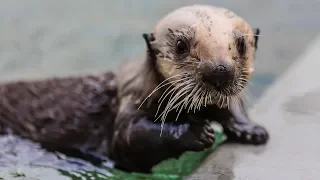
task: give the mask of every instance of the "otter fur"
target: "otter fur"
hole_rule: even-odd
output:
[[[229,140],[245,144],[265,144],[269,137],[268,133],[265,128],[251,121],[244,107],[243,90],[252,75],[260,30],[252,28],[246,21],[228,9],[204,5],[192,5],[179,8],[170,13],[158,22],[152,32],[142,34],[147,48],[145,56],[126,62],[115,73],[111,72],[98,75],[5,83],[0,86],[0,132],[17,134],[23,137],[31,139],[51,147],[79,148],[104,154],[115,160],[117,167],[130,171],[150,172],[152,166],[168,158],[175,158],[187,151],[201,151],[213,145],[215,138],[210,122],[215,121],[221,124]]]

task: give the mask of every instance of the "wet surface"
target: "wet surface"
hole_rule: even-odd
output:
[[[0,143],[2,148],[0,150],[0,177],[3,178],[7,177],[8,179],[13,178],[17,178],[18,174],[22,174],[29,178],[47,179],[48,176],[52,176],[52,178],[64,179],[65,177],[60,174],[56,169],[62,169],[66,171],[75,171],[79,170],[94,171],[102,173],[106,175],[110,175],[110,172],[103,168],[99,168],[95,166],[88,162],[78,158],[67,157],[63,154],[58,152],[49,152],[45,150],[38,144],[25,139],[20,138],[16,136],[4,136],[0,138]],[[105,166],[110,167],[114,165],[109,162],[104,164]]]
[[[292,96],[288,101],[284,103],[284,109],[289,112],[301,114],[316,116],[320,117],[320,89],[318,89],[316,90],[307,92],[301,95]]]
[[[234,166],[236,161],[236,157],[233,151],[229,150],[225,150],[221,151],[221,148],[218,148],[212,155],[211,153],[210,159],[207,159],[204,163],[204,164],[201,168],[197,170],[197,173],[190,176],[189,179],[192,180],[215,179],[213,180],[233,180],[234,176],[233,169]],[[213,162],[210,160],[214,159],[215,161]],[[211,164],[212,165],[207,165],[207,164]]]
[[[11,0],[1,0],[0,5],[0,80],[3,81],[24,78],[30,78],[45,77],[55,75],[66,75],[72,73],[82,73],[103,71],[115,68],[127,57],[138,55],[144,52],[145,44],[140,34],[151,31],[157,20],[170,11],[183,5],[199,3],[221,6],[231,9],[244,18],[253,26],[261,28],[261,34],[256,64],[255,73],[249,86],[249,98],[254,102],[265,90],[304,50],[320,29],[320,23],[318,17],[320,17],[320,4],[318,0],[299,1],[295,0],[287,0],[279,1],[275,0],[265,1],[260,0],[228,1],[220,0],[216,1],[202,0],[194,1],[188,0],[171,1],[167,0],[157,1],[140,0],[132,2],[122,0],[116,1],[107,1],[95,0],[91,1],[79,0],[59,0],[53,1],[31,0],[27,1]],[[49,154],[32,143],[12,137],[4,136],[0,138],[0,146],[5,148],[1,150],[0,163],[16,165],[18,162],[28,164],[35,162],[40,163],[54,163],[58,157],[54,154]],[[217,169],[222,169],[220,175],[215,175],[216,179],[223,180],[233,176],[233,156],[231,152],[229,165],[218,165],[213,169],[202,170],[208,173],[219,173]],[[72,165],[62,159],[61,163],[67,167],[77,168],[83,165]],[[85,163],[87,168],[93,167]],[[296,103],[291,101],[291,105]]]

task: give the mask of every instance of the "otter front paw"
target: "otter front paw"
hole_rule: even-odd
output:
[[[255,145],[266,144],[269,138],[269,135],[266,129],[263,127],[259,125],[251,124],[229,124],[231,125],[225,127],[226,129],[224,130],[229,140],[239,142],[243,144],[251,144]]]
[[[185,150],[190,151],[201,151],[212,146],[213,145],[215,140],[214,131],[212,127],[211,127],[209,123],[206,123],[202,124],[189,124],[186,130],[180,137],[178,140],[178,142]]]

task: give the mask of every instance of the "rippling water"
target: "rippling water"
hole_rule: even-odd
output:
[[[227,1],[222,0],[218,1],[202,0],[193,1],[189,0],[179,0],[173,1],[169,0],[155,1],[142,0],[130,1],[120,0],[116,1],[100,0],[58,0],[54,1],[32,0],[25,1],[13,0],[1,0],[0,5],[0,80],[4,81],[22,78],[28,78],[45,77],[55,75],[66,75],[70,73],[84,73],[102,71],[114,68],[127,57],[138,55],[144,52],[145,45],[140,34],[150,31],[158,19],[170,11],[180,6],[189,4],[200,3],[223,6],[231,9],[249,21],[254,27],[258,27],[262,30],[256,64],[256,72],[249,87],[251,101],[254,102],[263,92],[287,67],[304,49],[308,43],[320,29],[320,23],[318,23],[320,4],[318,0],[308,0],[303,2],[295,0],[285,0],[281,1],[273,0],[265,1],[261,0]],[[12,136],[1,136],[0,141],[0,178],[9,179],[43,179],[66,179],[60,173],[48,167],[62,167],[67,170],[83,168],[89,170],[95,170],[104,174],[108,174],[105,169],[100,169],[87,162],[78,159],[65,157],[60,154],[46,152],[38,144]]]
[[[0,178],[8,179],[15,178],[22,178],[29,177],[27,178],[48,179],[50,176],[53,180],[58,178],[65,179],[69,179],[63,175],[55,169],[62,169],[65,171],[75,171],[79,170],[94,171],[107,175],[112,175],[106,169],[97,167],[86,161],[76,158],[68,157],[63,154],[56,152],[49,152],[43,149],[39,144],[20,138],[16,136],[4,136],[0,138],[0,143],[2,148],[0,150]],[[106,167],[113,167],[112,161],[108,161],[103,165]]]

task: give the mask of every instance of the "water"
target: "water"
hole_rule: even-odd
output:
[[[127,57],[138,55],[144,52],[145,45],[141,33],[150,32],[157,20],[167,13],[183,5],[200,3],[222,6],[231,9],[244,18],[254,27],[259,27],[263,36],[260,37],[255,71],[249,90],[252,102],[259,98],[264,91],[299,55],[320,29],[319,16],[320,18],[320,2],[316,0],[299,1],[295,0],[285,0],[281,1],[273,0],[266,1],[260,0],[227,1],[223,0],[199,0],[195,1],[187,0],[178,0],[174,1],[168,0],[154,1],[142,0],[130,1],[120,0],[116,1],[100,0],[59,0],[53,1],[31,0],[26,1],[12,0],[0,0],[0,80],[4,81],[22,78],[32,78],[79,73],[99,72],[114,68]],[[2,136],[0,140],[0,146],[4,148],[0,152],[0,177],[9,176],[18,176],[10,171],[19,169],[32,176],[36,172],[45,179],[63,179],[64,177],[49,168],[42,169],[30,168],[29,164],[55,165],[67,168],[80,168],[100,170],[89,163],[77,159],[63,158],[59,155],[46,152],[34,143],[11,136]],[[26,177],[14,177],[18,179],[26,179]]]

